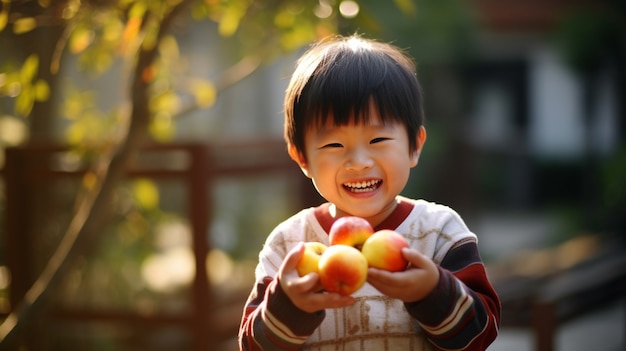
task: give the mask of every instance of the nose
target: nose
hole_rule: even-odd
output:
[[[346,159],[344,165],[347,170],[357,170],[355,171],[366,169],[372,167],[374,162],[370,154],[366,149],[361,147],[351,149],[347,154]]]

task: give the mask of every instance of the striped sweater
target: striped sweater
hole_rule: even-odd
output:
[[[392,229],[404,235],[410,246],[433,260],[439,266],[440,280],[434,291],[421,301],[406,303],[383,295],[367,283],[355,293],[356,303],[348,307],[309,313],[300,310],[288,299],[275,278],[285,256],[298,242],[317,241],[329,245],[328,232],[333,220],[328,213],[328,204],[303,210],[278,226],[269,236],[260,254],[260,260],[256,270],[256,283],[246,303],[239,333],[239,346],[241,350],[381,350],[485,350],[497,335],[500,317],[500,301],[488,279],[478,251],[476,235],[470,232],[458,214],[448,207],[424,201],[398,197],[399,204],[394,212],[374,230]]]

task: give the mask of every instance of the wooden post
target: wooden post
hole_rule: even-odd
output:
[[[556,328],[557,330],[557,323],[556,306],[554,302],[550,302],[536,301],[532,308],[531,322],[535,337],[535,341],[536,351],[554,351]]]
[[[209,198],[210,181],[212,177],[205,146],[199,145],[189,146],[188,151],[191,157],[191,164],[189,169],[188,194],[188,211],[193,237],[193,249],[195,261],[195,278],[193,284],[192,300],[193,312],[191,329],[193,334],[192,338],[192,350],[197,351],[208,350],[213,336],[210,325],[212,300],[206,265],[206,258],[209,251],[208,237],[209,231],[209,223],[211,222],[212,208]]]

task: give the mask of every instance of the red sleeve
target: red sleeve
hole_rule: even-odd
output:
[[[499,297],[489,281],[484,266],[479,256],[477,244],[473,242],[467,242],[452,249],[446,256],[439,267],[440,277],[438,285],[431,294],[421,301],[406,304],[408,312],[416,319],[423,329],[431,343],[439,350],[457,350],[484,351],[495,339],[498,333],[501,309]]]
[[[308,313],[297,308],[286,295],[276,280],[266,276],[261,282],[257,282],[246,303],[239,330],[238,341],[240,350],[299,350],[312,333],[321,323],[325,316],[325,312]]]

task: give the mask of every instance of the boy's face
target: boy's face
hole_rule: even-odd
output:
[[[305,157],[297,152],[293,146],[289,146],[289,154],[300,166],[307,177],[311,178],[319,193],[328,201],[336,206],[337,216],[353,215],[366,218],[375,226],[392,212],[396,205],[395,197],[405,188],[411,168],[417,165],[419,154],[426,137],[424,127],[416,134],[418,151],[411,154],[406,129],[402,124],[396,122],[383,125],[378,115],[374,113],[368,124],[353,124],[337,127],[330,123],[319,128],[310,128],[305,135]]]

